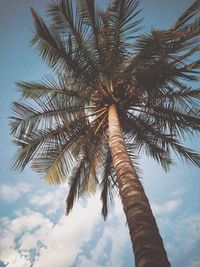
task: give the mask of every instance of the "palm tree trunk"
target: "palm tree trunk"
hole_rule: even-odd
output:
[[[139,179],[135,169],[127,153],[121,132],[117,111],[114,104],[110,106],[108,118],[109,124],[109,145],[116,174],[119,187],[119,191],[121,198],[129,229],[135,256],[136,267],[169,267],[171,266],[168,260],[161,236],[160,237],[159,231],[148,200],[146,196],[142,185]]]

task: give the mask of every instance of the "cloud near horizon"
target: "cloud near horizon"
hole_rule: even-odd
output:
[[[23,184],[19,183],[14,186],[14,191],[7,185],[1,186],[9,192],[15,192],[15,197],[11,196],[12,202],[14,198],[16,199],[25,198],[26,206],[17,208],[14,214],[14,218],[2,217],[0,220],[1,233],[0,234],[0,260],[8,267],[42,267],[46,266],[51,267],[64,267],[68,266],[77,267],[108,267],[112,266],[119,267],[123,267],[126,260],[126,267],[133,265],[133,259],[131,251],[132,249],[124,214],[122,208],[120,198],[116,199],[115,204],[105,223],[101,217],[101,208],[98,193],[93,197],[77,202],[73,210],[69,216],[64,216],[64,201],[66,197],[66,188],[63,186],[57,187],[55,191],[50,192],[36,191],[31,186],[27,187]],[[200,215],[196,214],[185,219],[190,226],[190,231],[186,232],[186,237],[183,238],[182,233],[175,235],[175,229],[171,229],[172,235],[174,235],[174,242],[186,246],[186,251],[190,249],[199,241],[194,236],[200,220]],[[175,198],[161,204],[152,203],[152,208],[155,215],[161,217],[176,211],[180,208],[181,200]],[[2,199],[5,201],[10,202],[8,195]],[[193,263],[194,267],[197,267],[198,258]],[[194,243],[190,242],[194,237]]]
[[[81,267],[88,265],[94,267],[103,267],[102,259],[107,262],[106,266],[112,266],[121,267],[123,255],[126,251],[128,246],[131,251],[130,241],[120,200],[116,200],[113,209],[105,224],[101,216],[101,206],[99,193],[92,198],[88,198],[87,202],[83,201],[76,203],[74,208],[70,215],[66,217],[64,214],[64,200],[66,196],[66,189],[61,186],[53,192],[46,193],[41,190],[35,192],[34,190],[30,191],[28,195],[24,192],[17,198],[26,197],[28,207],[16,210],[14,220],[7,217],[1,218],[0,223],[2,231],[0,235],[1,239],[0,244],[0,259],[10,267],[19,264],[24,267],[35,267],[52,266],[62,267],[71,265]],[[88,256],[85,252],[85,246],[89,246],[93,238],[94,246],[88,249]],[[50,217],[53,213],[55,219],[56,212],[62,210],[61,215],[57,216],[56,221]],[[19,188],[20,184],[16,184],[16,188]],[[9,202],[8,197],[3,200]]]
[[[76,266],[82,267],[84,262],[88,260],[85,254],[84,247],[91,239],[95,237],[97,228],[99,228],[101,238],[96,237],[96,245],[92,249],[90,262],[95,266],[102,266],[97,264],[109,242],[111,247],[109,255],[105,255],[105,259],[109,257],[109,262],[115,262],[118,257],[119,261],[115,266],[120,266],[120,256],[123,246],[129,242],[126,230],[124,217],[120,205],[120,200],[116,203],[113,214],[108,219],[104,225],[101,215],[101,208],[98,193],[94,197],[88,199],[86,204],[84,200],[76,203],[74,208],[70,215],[66,217],[63,210],[62,215],[57,218],[56,222],[49,217],[52,215],[51,209],[55,213],[64,206],[63,199],[67,196],[63,186],[53,192],[46,193],[41,191],[35,192],[31,191],[27,198],[30,204],[28,208],[16,210],[14,219],[10,219],[6,217],[1,218],[0,223],[2,231],[0,235],[1,239],[0,246],[0,260],[10,267],[19,264],[24,267],[41,267],[45,266],[52,267],[56,266],[59,267],[69,266],[76,261]],[[45,212],[35,211],[34,208],[45,208]],[[120,240],[116,240],[116,231],[121,234]],[[112,230],[113,219],[116,227]],[[19,183],[16,187],[17,189],[20,185]],[[6,197],[4,201],[9,201]],[[124,224],[120,223],[124,220]]]

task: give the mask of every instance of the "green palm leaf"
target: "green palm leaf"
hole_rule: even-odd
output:
[[[67,0],[63,0],[58,4],[53,3],[49,5],[48,9],[48,13],[53,19],[53,23],[58,29],[62,31],[63,36],[69,36],[72,40],[72,46],[73,51],[79,51],[83,57],[85,62],[87,62],[87,68],[90,74],[90,77],[93,79],[98,78],[99,74],[96,61],[96,57],[93,51],[88,44],[90,43],[89,38],[89,26],[83,23],[83,20],[82,16],[79,17],[74,14],[77,14],[77,10],[74,10],[71,1]]]
[[[107,154],[106,161],[105,159],[104,167],[102,171],[102,175],[100,187],[101,187],[101,192],[102,210],[102,214],[105,220],[107,216],[108,214],[108,209],[109,205],[111,205],[113,201],[113,189],[115,186],[113,188],[113,183],[112,178],[113,180],[111,169],[112,171],[112,161],[110,151],[108,151]]]
[[[44,22],[41,17],[40,18],[32,8],[32,14],[34,19],[35,25],[35,34],[31,42],[32,45],[37,44],[37,50],[42,59],[46,60],[49,65],[59,73],[65,73],[66,71],[70,71],[75,79],[80,78],[86,80],[90,85],[90,73],[88,70],[88,66],[84,62],[77,51],[73,51],[70,37],[67,41],[64,41],[59,31],[52,25],[48,28]]]

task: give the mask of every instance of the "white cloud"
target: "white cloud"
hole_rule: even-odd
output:
[[[30,192],[31,188],[31,185],[27,183],[18,183],[18,184],[14,186],[12,185],[8,185],[4,184],[0,186],[0,198],[8,202],[13,202],[17,200],[22,194]]]
[[[31,199],[30,198],[30,203],[34,205],[41,206],[43,206],[48,205],[52,203],[52,199],[54,194],[50,192],[46,193],[45,192],[43,196],[42,194],[40,195],[33,195]]]
[[[86,203],[80,202],[76,203],[73,212],[67,217],[63,215],[56,220],[54,215],[54,221],[51,220],[48,214],[53,213],[63,206],[66,195],[66,188],[60,187],[53,192],[45,193],[41,191],[24,191],[29,192],[28,199],[31,208],[40,207],[40,212],[33,211],[32,209],[27,209],[23,211],[16,211],[16,218],[11,220],[5,217],[0,220],[0,226],[3,230],[0,234],[0,251],[1,249],[0,259],[4,262],[10,264],[7,266],[22,267],[41,267],[45,266],[52,267],[64,267],[69,266],[76,261],[76,267],[103,267],[114,266],[119,267],[123,266],[124,260],[124,256],[127,252],[131,255],[132,249],[124,214],[122,209],[121,200],[116,197],[115,205],[106,222],[100,225],[100,206],[99,195],[89,199]],[[175,211],[180,205],[181,201],[178,199],[172,199],[162,205],[152,204],[154,214],[161,215]],[[193,237],[195,230],[197,233],[197,222],[199,222],[199,217],[191,218],[190,230],[194,228],[193,232],[188,233],[188,239]],[[85,249],[92,239],[93,245],[89,253],[85,253]],[[35,251],[35,257],[32,259],[33,251]],[[45,213],[40,213],[45,208]],[[96,235],[97,231],[101,233]],[[132,261],[129,266],[133,265]]]
[[[92,267],[101,267],[102,260],[107,264],[102,266],[112,266],[121,267],[123,264],[123,256],[126,250],[132,250],[130,239],[120,199],[116,198],[114,207],[106,222],[101,227],[101,237],[95,241],[95,244],[90,252],[90,256],[86,257],[85,250],[85,246],[91,239],[95,240],[96,227],[99,227],[100,213],[100,203],[98,194],[94,197],[89,199],[87,204],[80,202],[76,203],[72,213],[67,217],[63,215],[54,222],[47,216],[57,211],[63,206],[66,195],[66,188],[61,186],[53,192],[36,191],[33,193],[28,186],[19,183],[15,188],[15,192],[29,192],[29,202],[33,208],[38,207],[45,208],[47,215],[28,209],[22,212],[17,210],[16,214],[16,218],[12,220],[5,218],[1,218],[1,224],[4,230],[1,236],[1,243],[0,247],[2,252],[0,258],[5,262],[17,267],[18,262],[24,267],[41,267],[45,266],[52,267],[59,267],[70,266],[76,259],[77,263],[77,267],[91,266]],[[180,200],[171,200],[161,205],[153,204],[153,209],[156,214],[168,213],[174,211],[180,204]],[[31,251],[35,251],[35,258],[31,260]]]
[[[91,267],[101,267],[98,260],[103,257],[110,265],[120,266],[121,250],[127,244],[127,240],[129,240],[127,227],[126,227],[120,200],[117,200],[112,215],[108,215],[108,219],[103,226],[102,237],[97,242],[95,247],[91,252],[92,258],[87,258],[85,255],[84,245],[88,242],[95,236],[97,226],[99,226],[99,220],[101,220],[99,194],[87,200],[87,204],[80,202],[76,203],[72,213],[67,217],[63,215],[54,224],[50,219],[40,212],[33,211],[30,208],[23,211],[16,211],[16,218],[11,220],[5,217],[0,220],[1,227],[3,230],[0,235],[0,251],[1,249],[0,259],[11,266],[18,267],[18,265],[25,267],[41,267],[45,266],[52,267],[59,267],[70,266],[75,260],[78,254],[81,256],[77,259],[80,267],[87,266],[89,261]],[[58,205],[62,206],[64,190],[62,187],[54,191],[43,195],[42,192],[36,192],[29,197],[31,204],[36,206],[40,205],[46,207],[48,204],[54,210]],[[36,253],[35,259],[31,259],[31,254],[34,250]],[[111,247],[108,253],[105,251],[109,243]],[[44,201],[42,198],[44,195]],[[116,237],[116,231],[118,234]]]
[[[16,219],[10,220],[7,218],[3,218],[1,221],[1,228],[3,229],[0,235],[1,239],[0,248],[1,253],[0,254],[0,259],[5,262],[10,264],[7,266],[29,266],[27,259],[23,255],[23,250],[35,249],[39,240],[41,241],[45,240],[47,233],[53,228],[53,224],[50,220],[46,218],[40,213],[31,211],[32,210],[26,210],[22,215],[18,214],[18,217]]]
[[[17,212],[17,218],[10,220],[7,218],[2,218],[0,222],[3,230],[0,235],[0,251],[1,249],[0,259],[4,262],[9,264],[8,266],[14,266],[18,267],[18,262],[20,262],[21,266],[26,267],[30,265],[31,250],[36,252],[38,255],[34,260],[33,267],[47,266],[50,267],[61,267],[68,266],[73,263],[82,245],[90,240],[96,225],[100,217],[100,209],[99,196],[95,196],[94,198],[89,199],[87,205],[79,203],[75,204],[73,212],[67,217],[63,215],[59,218],[55,225],[49,218],[45,217],[42,213],[27,209],[23,212]],[[54,202],[50,204],[53,206]]]
[[[48,192],[40,191],[35,193],[30,196],[29,201],[32,206],[37,207],[43,207],[47,206],[48,207],[46,211],[47,215],[54,214],[58,211],[58,209],[64,206],[64,202],[66,197],[66,190],[67,192],[66,186],[60,186],[58,189],[52,192]],[[63,207],[63,211],[64,213],[64,209]]]
[[[128,233],[128,228],[125,221],[125,217],[122,208],[121,201],[118,197],[115,200],[115,206],[113,211],[108,218],[103,227],[102,231],[101,236],[97,241],[94,247],[90,252],[91,257],[87,259],[84,255],[84,246],[81,252],[82,252],[78,259],[77,267],[84,267],[88,266],[95,267],[101,267],[105,266],[107,267],[114,266],[119,267],[123,266],[123,256],[126,250],[126,253],[129,249],[132,254],[131,242],[130,241],[130,237]],[[103,261],[104,262],[102,265],[99,263]],[[131,261],[130,265],[134,264]]]
[[[51,228],[52,224],[49,219],[44,217],[41,213],[32,211],[28,209],[17,218],[11,221],[9,228],[12,232],[19,235],[25,232],[29,231],[33,231],[37,229],[39,227],[45,226],[46,229],[47,227]]]
[[[100,265],[95,262],[93,261],[95,260],[87,259],[86,256],[82,255],[80,257],[79,255],[78,264],[75,266],[80,267],[102,267],[102,265]]]
[[[181,202],[179,199],[174,199],[176,200],[171,200],[167,202],[162,205],[161,205],[154,203],[151,204],[151,207],[154,214],[155,215],[167,213],[170,213],[174,211],[180,206]]]
[[[122,257],[124,253],[124,250],[126,247],[129,248],[131,247],[130,238],[130,237],[128,234],[128,228],[121,222],[119,222],[118,226],[110,229],[110,238],[112,243],[110,257],[109,255],[109,260],[107,263],[106,267],[112,266],[119,267],[123,266],[123,261]]]
[[[17,250],[13,249],[12,250],[11,248],[6,251],[7,252],[7,256],[6,254],[5,256],[5,251],[3,255],[5,258],[6,255],[6,257],[5,261],[4,259],[1,255],[0,253],[1,258],[4,262],[6,265],[6,267],[30,267],[31,265],[30,266],[30,261],[20,254]]]
[[[68,217],[62,216],[47,237],[45,241],[45,247],[36,261],[33,266],[36,267],[44,267],[42,266],[55,267],[53,266],[61,267],[68,266],[73,263],[79,251],[79,249],[83,243],[89,241],[92,236],[95,226],[98,222],[98,219],[100,215],[100,208],[98,203],[96,197],[93,199],[89,199],[87,207],[84,207],[79,203],[75,206],[73,212]]]

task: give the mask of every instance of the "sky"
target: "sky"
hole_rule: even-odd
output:
[[[41,77],[51,72],[38,56],[34,48],[29,46],[32,34],[33,24],[30,12],[31,5],[43,16],[48,0],[0,0],[0,159],[0,267],[87,267],[134,267],[134,259],[131,244],[125,219],[122,209],[120,199],[116,196],[115,205],[110,208],[110,212],[105,222],[101,216],[100,202],[98,193],[93,197],[77,202],[70,216],[65,216],[65,201],[67,190],[67,185],[53,186],[48,185],[28,167],[21,173],[12,171],[9,166],[15,151],[9,132],[8,118],[11,114],[11,103],[21,97],[15,86],[15,81],[39,81]],[[188,166],[177,159],[170,172],[165,173],[158,164],[143,155],[139,161],[143,185],[150,202],[171,263],[173,267],[200,267],[200,170],[193,166]],[[141,0],[140,7],[144,8],[141,14],[144,18],[145,32],[152,28],[166,28],[173,24],[178,16],[194,1],[188,0]],[[199,136],[194,136],[193,140],[186,140],[186,145],[194,148],[200,153]]]

